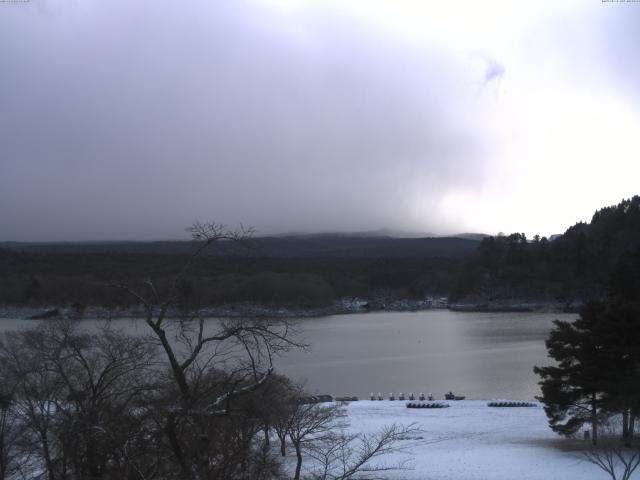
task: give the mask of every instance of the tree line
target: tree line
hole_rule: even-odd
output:
[[[580,222],[571,227],[562,235],[554,239],[537,236],[528,239],[523,232],[484,238],[475,253],[467,259],[451,289],[452,297],[458,299],[474,297],[489,300],[509,298],[551,300],[569,303],[606,297],[610,277],[619,264],[640,253],[640,196],[635,196],[616,205],[597,210],[589,223]]]
[[[374,298],[384,293],[399,298],[422,298],[426,295],[446,296],[462,263],[461,257],[321,257],[207,257],[203,258],[183,280],[182,291],[185,301],[210,306],[244,302],[268,305],[316,308],[331,305],[338,299],[348,297]],[[11,305],[41,307],[46,306],[95,306],[115,309],[137,305],[137,300],[121,290],[112,288],[112,284],[124,281],[142,283],[151,275],[158,284],[170,284],[173,273],[188,258],[183,254],[130,253],[34,252],[0,249],[0,305]]]

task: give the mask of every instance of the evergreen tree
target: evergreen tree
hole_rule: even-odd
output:
[[[606,330],[603,334],[603,342],[606,346],[604,350],[608,356],[609,372],[605,386],[604,407],[610,414],[622,414],[622,437],[629,446],[633,437],[635,419],[640,411],[640,311],[637,304],[629,303],[618,303],[608,302],[602,325]]]
[[[597,442],[597,424],[600,417],[618,415],[622,416],[622,436],[628,446],[633,439],[635,419],[640,412],[640,255],[624,253],[611,276],[606,301],[588,303],[583,309],[579,319],[571,323],[557,321],[546,343],[549,355],[558,362],[557,366],[545,367],[535,367],[534,371],[541,376],[542,400],[552,429],[561,434],[569,435],[574,433],[585,423],[591,423],[594,432],[593,441]]]
[[[633,439],[635,419],[640,413],[640,256],[637,251],[634,255],[625,252],[621,257],[611,277],[606,312],[603,321],[606,326],[603,339],[609,352],[611,365],[610,380],[607,389],[607,408],[612,412],[622,414],[623,438],[628,446]]]
[[[534,372],[541,376],[540,384],[543,395],[538,399],[543,402],[551,429],[562,435],[573,435],[585,424],[591,424],[593,444],[597,443],[599,417],[606,400],[605,390],[608,378],[610,358],[602,342],[602,319],[605,309],[603,303],[593,302],[586,305],[581,311],[580,318],[572,322],[554,321],[555,326],[546,342],[549,356],[558,362],[556,366],[534,367]]]

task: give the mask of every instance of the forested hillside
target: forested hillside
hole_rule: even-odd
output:
[[[500,299],[542,299],[571,302],[604,295],[612,273],[619,265],[637,264],[640,253],[640,197],[636,196],[628,200],[624,200],[617,205],[603,208],[595,212],[590,223],[578,223],[568,229],[563,235],[552,241],[537,237],[528,240],[524,234],[515,233],[508,236],[488,237],[482,241],[474,255],[467,260],[452,290],[452,296],[457,299],[468,298],[478,298],[490,301]]]
[[[597,210],[590,223],[577,223],[555,240],[536,237],[529,239],[520,233],[477,240],[458,238],[406,238],[321,235],[253,238],[248,246],[227,242],[220,243],[211,255],[204,256],[180,288],[185,301],[210,306],[239,302],[312,308],[326,306],[343,297],[413,299],[448,295],[453,301],[462,303],[525,302],[578,304],[584,299],[604,296],[612,271],[622,264],[640,271],[640,197],[636,196],[617,205]],[[114,286],[120,282],[141,283],[152,277],[157,285],[169,282],[194,247],[190,242],[113,242],[76,244],[3,244],[0,249],[0,305],[36,306],[73,304],[110,307],[131,305],[133,300]]]
[[[200,259],[181,289],[185,301],[211,306],[237,302],[249,302],[274,305],[291,305],[305,308],[326,306],[343,297],[366,297],[421,298],[427,294],[447,295],[464,258],[475,252],[479,242],[473,239],[453,238],[407,238],[314,235],[304,236],[254,238],[242,245],[231,242],[222,242]],[[130,305],[134,299],[113,286],[119,283],[143,283],[150,277],[158,285],[169,283],[195,246],[190,242],[109,242],[111,243],[7,244],[0,251],[0,304],[33,306],[78,304],[110,307]]]

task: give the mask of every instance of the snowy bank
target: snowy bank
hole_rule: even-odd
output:
[[[406,409],[406,402],[396,401],[362,401],[350,403],[347,408],[351,432],[373,432],[390,423],[410,424],[415,422],[423,431],[418,439],[409,439],[403,442],[406,452],[392,454],[399,458],[411,458],[412,470],[386,473],[387,478],[413,480],[421,479],[446,480],[592,480],[608,478],[605,473],[582,459],[578,449],[582,448],[584,442],[561,438],[550,430],[542,406],[526,408],[492,408],[487,406],[487,400],[449,401],[450,408],[432,409]],[[387,461],[394,462],[393,458],[386,457]]]

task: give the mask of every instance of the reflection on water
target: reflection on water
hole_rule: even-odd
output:
[[[468,313],[433,310],[420,312],[392,312],[344,315],[316,318],[306,318],[299,321],[300,334],[311,347],[308,352],[295,351],[276,361],[277,371],[304,382],[311,392],[368,397],[369,392],[381,392],[386,396],[390,392],[433,393],[436,398],[451,390],[468,398],[492,398],[530,399],[539,394],[537,379],[532,370],[533,366],[548,364],[544,342],[554,318],[572,320],[576,315],[568,314],[495,313]],[[112,325],[133,334],[148,334],[147,326],[140,320],[112,320]],[[38,323],[33,321],[0,319],[0,332]],[[81,322],[88,328],[95,327],[97,322],[89,320]],[[216,321],[211,319],[210,328],[215,327]]]
[[[378,313],[345,315],[301,320],[301,328],[306,341],[312,344],[311,352],[293,352],[278,362],[279,371],[300,380],[305,380],[308,389],[322,393],[351,394],[366,397],[371,392],[396,392],[433,393],[436,398],[451,390],[471,398],[515,398],[530,399],[539,394],[537,379],[532,370],[533,366],[548,364],[544,342],[554,318],[572,319],[572,315],[554,314],[507,313],[461,313],[442,310],[410,313]]]

